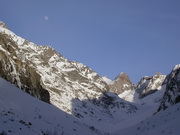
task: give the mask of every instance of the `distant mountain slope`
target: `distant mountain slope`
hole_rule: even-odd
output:
[[[146,76],[142,77],[142,79],[137,83],[139,84],[134,85],[133,90],[127,90],[120,94],[119,93],[119,97],[120,97],[127,101],[136,103],[141,104],[147,105],[148,104],[154,104],[159,105],[159,104],[161,101],[166,88],[166,82],[165,84],[166,76],[167,75],[162,75],[161,73],[157,73],[153,76]]]
[[[114,83],[109,84],[110,90],[115,93],[120,94],[125,91],[128,90],[133,90],[133,88],[134,90],[133,85],[131,81],[127,75],[127,74],[123,72],[122,74],[121,72],[121,74],[117,76],[113,82]]]
[[[166,75],[162,75],[161,73],[157,73],[153,76],[147,76],[143,77],[137,85],[136,89],[135,87],[137,93],[139,93],[139,98],[142,98],[157,91],[157,90],[161,89],[161,85],[162,86],[164,81],[166,77]]]

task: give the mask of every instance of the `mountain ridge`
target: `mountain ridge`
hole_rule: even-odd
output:
[[[102,114],[108,117],[110,116],[113,120],[116,114],[112,113],[114,111],[118,112],[119,109],[122,113],[129,112],[136,112],[136,107],[127,102],[122,100],[114,93],[108,94],[110,91],[109,87],[105,81],[96,73],[91,69],[83,64],[72,61],[66,59],[49,46],[38,46],[33,43],[26,40],[16,35],[12,32],[4,27],[0,27],[0,76],[4,78],[23,90],[35,97],[41,100],[54,105],[60,109],[79,118],[83,119],[86,115],[93,117],[95,116],[76,110],[82,110],[82,108],[86,109],[83,102],[78,101],[88,101],[87,105],[92,114],[94,114],[98,115]],[[76,105],[76,109],[72,109],[72,100]],[[109,102],[109,99],[113,99],[113,102]],[[90,122],[85,119],[83,120],[88,123]]]

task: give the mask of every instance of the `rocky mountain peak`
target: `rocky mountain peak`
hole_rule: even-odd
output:
[[[118,80],[119,79],[125,80],[129,80],[129,79],[128,75],[124,72],[120,73],[115,79],[117,82]]]
[[[0,23],[0,27],[2,27],[8,29],[8,28],[5,24],[5,22],[4,24],[1,20]]]
[[[109,85],[111,91],[115,93],[120,94],[125,91],[128,90],[129,90],[133,89],[133,85],[127,74],[123,72],[123,73],[120,74],[115,78],[114,83]]]
[[[164,75],[158,72],[159,73],[157,73],[153,76],[147,76],[143,77],[137,85],[136,88],[136,92],[139,93],[139,98],[142,98],[146,96],[155,92],[160,89],[166,77],[166,75]]]

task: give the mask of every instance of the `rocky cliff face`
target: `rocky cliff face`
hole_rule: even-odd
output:
[[[110,90],[115,93],[117,94],[121,94],[123,92],[127,90],[132,90],[133,89],[133,85],[131,81],[127,75],[126,73],[122,73],[117,77],[116,78],[113,82],[112,84],[109,84]]]
[[[150,77],[148,76],[143,77],[137,85],[136,88],[135,87],[137,93],[139,93],[139,98],[142,98],[157,91],[157,90],[161,89],[161,87],[166,77],[167,76],[160,74],[162,73],[156,73],[155,75]]]
[[[62,55],[58,53],[52,48],[48,46],[37,45],[22,38],[16,35],[7,28],[4,23],[0,22],[0,76],[5,79],[14,84],[21,89],[34,96],[48,103],[50,103],[56,106],[62,110],[70,114],[74,114],[76,116],[83,116],[77,110],[78,107],[83,108],[84,102],[88,102],[89,106],[95,106],[101,110],[106,110],[103,114],[112,115],[112,114],[106,113],[109,109],[113,108],[122,109],[118,106],[106,107],[112,105],[102,99],[111,99],[110,97],[114,95],[113,93],[106,98],[99,98],[102,97],[107,97],[107,92],[109,91],[109,87],[98,74],[88,67],[80,63],[72,61],[65,59]],[[116,104],[122,104],[122,101],[118,100],[114,100],[113,103]],[[130,107],[134,108],[133,105],[129,105],[126,103]],[[104,112],[99,111],[100,115]],[[93,109],[90,112],[95,113]],[[127,109],[123,105],[124,110]],[[98,101],[98,105],[96,102],[93,101]],[[117,95],[115,99],[118,99]]]
[[[15,34],[14,36],[12,32],[10,36],[10,31],[6,29],[8,28],[2,23],[1,24],[2,28],[0,28],[0,76],[4,78],[30,94],[44,101],[49,103],[50,101],[49,92],[46,90],[44,88],[40,79],[41,78],[39,74],[36,71],[35,67],[30,64],[32,62],[23,60],[21,59],[26,59],[23,57],[24,53],[22,51],[18,53],[17,51],[19,48],[16,42],[21,42],[19,37],[15,38]],[[23,41],[28,43],[27,41],[23,40]]]
[[[169,107],[180,102],[180,65],[176,65],[169,75],[167,76],[166,81],[166,92],[165,92],[160,105],[158,111],[163,110],[164,110]]]

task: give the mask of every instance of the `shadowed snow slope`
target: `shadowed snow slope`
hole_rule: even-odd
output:
[[[180,131],[180,116],[179,118],[180,110],[180,104],[173,105],[175,106],[170,107],[164,111],[162,111],[147,119],[142,121],[138,124],[134,126],[121,130],[115,132],[114,134],[119,135],[123,134],[126,135],[179,135]]]

